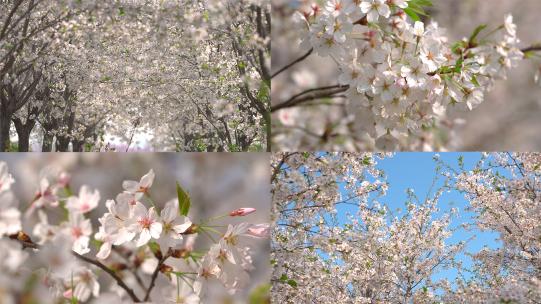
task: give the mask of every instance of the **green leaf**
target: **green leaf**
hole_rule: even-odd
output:
[[[177,193],[179,204],[179,211],[181,215],[186,216],[187,216],[190,208],[190,204],[191,204],[189,195],[185,192],[178,182],[177,181],[176,186]]]
[[[420,17],[410,8],[405,8],[404,11],[413,21],[420,21]]]
[[[372,160],[370,156],[365,156],[362,161],[363,165],[367,165],[365,166],[371,165],[372,161]]]
[[[148,246],[155,255],[160,251],[160,245],[153,241],[150,241],[148,244]]]
[[[295,288],[297,287],[297,282],[295,280],[291,279],[289,279],[288,281],[287,279],[287,284]]]
[[[477,27],[472,34],[469,39],[470,43],[474,43],[475,42],[477,37],[481,31],[485,29],[487,26],[486,24],[482,24]]]
[[[119,7],[119,16],[124,16],[125,15],[125,11],[123,7]]]

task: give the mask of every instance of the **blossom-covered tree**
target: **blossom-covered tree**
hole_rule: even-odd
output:
[[[138,181],[124,181],[121,192],[116,198],[105,200],[107,211],[99,218],[98,223],[93,223],[90,216],[103,202],[99,190],[83,185],[76,194],[72,189],[70,176],[66,173],[54,174],[50,171],[44,172],[33,200],[22,215],[12,188],[15,182],[5,162],[0,162],[0,256],[4,258],[0,263],[0,279],[2,283],[0,299],[3,303],[15,303],[22,299],[47,303],[123,302],[168,303],[198,303],[206,301],[209,283],[213,281],[220,282],[230,294],[234,294],[245,287],[254,268],[252,261],[252,247],[246,244],[247,238],[266,239],[269,233],[269,225],[265,223],[254,224],[247,222],[232,224],[230,220],[234,217],[243,217],[256,212],[254,208],[241,208],[222,215],[197,221],[190,217],[191,198],[177,182],[175,198],[163,204],[154,201],[152,193],[155,175],[152,169]],[[210,248],[202,250],[196,245],[199,237],[207,237],[211,243]],[[35,217],[40,219],[29,231],[23,231],[23,223]],[[103,284],[103,277],[109,277],[114,283],[107,287]]]
[[[537,45],[521,47],[512,15],[508,15],[501,23],[494,25],[481,25],[473,30],[470,36],[452,43],[435,21],[421,21],[420,15],[426,15],[425,9],[433,4],[431,0],[360,0],[297,1],[299,6],[295,13],[288,15],[292,6],[277,0],[277,15],[282,16],[275,32],[288,32],[292,26],[298,27],[303,55],[282,67],[276,67],[273,78],[314,54],[336,62],[338,76],[335,82],[319,87],[310,87],[316,76],[298,72],[291,77],[302,87],[296,90],[279,84],[273,92],[273,104],[270,111],[274,112],[273,144],[277,150],[338,150],[345,151],[446,150],[453,139],[454,122],[446,116],[450,109],[473,110],[484,100],[484,96],[494,85],[496,80],[505,79],[508,71],[524,59],[532,58],[541,48]]]
[[[474,275],[472,279],[459,282],[459,290],[447,294],[446,300],[455,303],[538,303],[541,299],[541,228],[540,224],[541,220],[541,153],[493,153],[484,157],[473,170],[462,170],[456,173],[458,188],[464,192],[470,203],[470,207],[476,214],[476,227],[482,230],[497,232],[502,245],[496,249],[486,248],[475,254],[475,267],[471,270]]]
[[[266,149],[270,123],[268,110],[270,81],[269,71],[270,63],[270,4],[265,1],[191,1],[187,2],[165,1],[158,2],[138,1],[70,1],[17,0],[1,2],[0,21],[4,29],[0,36],[2,117],[2,151],[6,150],[11,137],[15,138],[21,151],[41,145],[43,151],[117,150],[119,142],[130,148],[136,140],[143,140],[147,149],[187,151],[242,151]],[[13,125],[17,134],[9,136]]]
[[[432,194],[421,200],[409,189],[404,210],[398,210],[382,202],[388,187],[384,173],[378,169],[378,161],[384,155],[336,153],[284,153],[274,155],[271,166],[273,203],[272,262],[274,267],[272,297],[274,301],[284,303],[538,303],[541,298],[539,279],[539,169],[541,160],[539,154],[485,154],[473,169],[466,169],[461,160],[458,168],[445,163],[436,156],[437,174],[431,189]],[[466,244],[475,237],[475,231],[488,231],[499,236],[498,245],[472,252]],[[465,194],[467,209],[459,211],[454,208],[442,210],[439,201],[447,191]],[[471,266],[465,267],[465,257],[471,258]],[[448,278],[449,268],[456,274],[456,278]],[[345,214],[343,205],[348,205],[351,214]],[[473,232],[470,238],[465,231]]]
[[[291,303],[305,302],[330,303],[336,301],[344,303],[430,303],[439,282],[433,280],[432,276],[437,270],[454,262],[455,255],[463,249],[463,242],[452,246],[444,243],[451,234],[450,213],[435,219],[437,208],[437,196],[420,204],[408,203],[406,212],[398,217],[387,206],[373,200],[386,193],[387,185],[382,172],[376,169],[377,157],[370,154],[282,154],[275,157],[273,164],[276,176],[273,180],[273,202],[276,225],[273,231],[273,263],[275,267],[272,295],[276,302]],[[356,213],[351,215],[346,223],[339,223],[337,207],[342,204],[356,205],[358,209]]]

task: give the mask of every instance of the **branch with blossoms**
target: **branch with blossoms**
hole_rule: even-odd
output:
[[[453,178],[457,180],[455,187],[462,192],[469,203],[468,211],[473,211],[476,215],[475,220],[471,225],[483,231],[491,231],[497,234],[502,244],[495,248],[485,248],[472,256],[473,262],[468,279],[457,280],[457,291],[446,291],[444,298],[446,302],[453,303],[457,301],[488,303],[494,302],[505,303],[538,303],[541,298],[541,271],[540,264],[541,240],[539,236],[539,223],[541,219],[539,209],[541,205],[539,198],[541,194],[541,153],[501,153],[485,153],[472,169],[468,169],[461,165],[459,169],[452,172]],[[449,164],[439,163],[445,167]]]
[[[314,54],[328,58],[335,62],[339,73],[338,84],[308,89],[273,104],[271,110],[279,118],[274,134],[275,144],[287,150],[295,150],[296,145],[312,144],[311,148],[334,147],[338,145],[353,146],[360,140],[365,150],[401,150],[446,148],[447,140],[433,135],[439,131],[452,131],[453,125],[447,122],[446,114],[450,108],[457,107],[471,111],[483,102],[485,95],[497,80],[506,78],[507,71],[524,59],[533,59],[541,48],[538,44],[520,48],[516,28],[511,15],[506,16],[504,23],[492,29],[485,25],[477,27],[470,36],[451,44],[436,23],[424,24],[418,15],[426,15],[425,8],[432,5],[431,0],[327,0],[321,5],[302,6],[293,18],[302,33],[301,48],[309,50],[273,73],[273,78],[297,65]],[[340,136],[331,137],[317,136],[323,138],[323,142],[310,139],[312,132],[329,132],[328,127],[323,127],[320,119],[309,119],[310,112],[298,109],[305,103],[320,99],[334,106],[329,100],[344,97],[346,101],[336,123],[330,124]]]
[[[150,193],[155,176],[152,169],[138,181],[124,181],[122,185],[123,191],[113,200],[106,200],[107,211],[99,219],[99,226],[95,234],[89,214],[98,207],[101,198],[98,190],[92,190],[87,186],[82,186],[77,196],[73,192],[70,185],[70,176],[66,173],[42,178],[34,199],[22,215],[15,205],[15,198],[10,186],[15,182],[10,174],[6,163],[0,161],[0,250],[13,255],[11,269],[1,269],[16,276],[21,276],[22,265],[32,270],[33,275],[27,278],[27,283],[39,276],[49,292],[51,302],[66,303],[81,303],[89,301],[93,297],[99,300],[101,286],[98,280],[100,272],[106,273],[116,284],[111,289],[116,292],[117,301],[127,298],[134,302],[153,302],[158,303],[171,300],[186,303],[198,303],[205,298],[207,286],[213,281],[221,282],[227,291],[232,294],[245,287],[254,268],[252,264],[252,248],[245,242],[250,238],[265,239],[269,234],[269,224],[253,224],[246,222],[224,226],[222,222],[234,217],[244,217],[257,211],[253,208],[240,208],[215,217],[195,222],[189,216],[192,202],[188,193],[177,183],[177,198],[168,201],[161,209]],[[29,220],[37,214],[39,221],[29,233],[23,231],[22,219]],[[196,250],[195,243],[201,235],[211,241],[210,249]],[[155,291],[157,286],[164,295],[159,299]],[[20,250],[12,245],[13,240],[20,244]],[[92,254],[91,243],[98,250]]]

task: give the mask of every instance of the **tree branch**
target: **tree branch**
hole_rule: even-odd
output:
[[[164,257],[160,259],[158,264],[152,275],[151,281],[146,293],[144,300],[145,302],[149,300],[150,296],[150,294],[155,285],[155,282],[162,266],[166,260],[170,257],[171,253],[170,250]]]
[[[126,285],[122,279],[112,270],[97,260],[92,259],[84,256],[72,251],[72,255],[81,260],[96,266],[101,269],[107,273],[116,281],[118,285],[124,289],[133,301],[138,303],[142,301],[137,297],[132,289]],[[23,249],[29,248],[36,249],[41,249],[40,245],[35,243],[25,234],[20,232],[20,233],[14,236],[10,236],[10,238],[19,242],[23,247]],[[145,301],[147,300],[145,297]]]
[[[272,74],[271,79],[288,69],[294,65],[302,61],[308,57],[313,52],[313,48],[312,47],[309,51],[300,57],[296,59],[282,68],[280,69],[276,72]]]
[[[541,45],[533,45],[531,46],[520,50],[523,52],[523,53],[535,51],[541,51]]]
[[[287,100],[281,103],[271,107],[271,112],[273,112],[285,108],[292,107],[304,102],[313,100],[318,99],[330,97],[336,97],[333,95],[341,93],[349,89],[349,85],[335,85],[331,86],[310,89],[302,92],[293,96]]]

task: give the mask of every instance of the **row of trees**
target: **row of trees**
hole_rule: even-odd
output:
[[[147,137],[149,149],[170,150],[244,151],[265,149],[270,119],[268,115],[270,28],[269,3],[253,1],[191,1],[182,4],[171,1],[154,2],[78,1],[13,0],[1,2],[0,18],[0,151],[15,149],[27,151],[34,145],[40,145],[42,151],[93,150],[115,149],[114,144],[123,143],[128,150],[134,138]],[[17,138],[17,147],[9,145],[11,138]]]
[[[484,155],[473,169],[467,169],[460,160],[459,167],[451,166],[438,159],[438,179],[435,185],[442,185],[424,200],[420,200],[410,190],[405,210],[399,211],[378,202],[389,187],[383,172],[378,169],[377,161],[384,155],[328,153],[289,153],[275,155],[272,162],[272,185],[274,226],[272,240],[272,262],[274,266],[272,298],[279,303],[539,303],[541,299],[540,234],[541,154],[499,153]],[[439,199],[446,191],[458,191],[466,196],[468,207],[463,212],[471,212],[473,216],[471,221],[454,210],[439,210]],[[487,247],[478,252],[469,252],[465,231],[489,231],[499,235],[499,246]],[[339,212],[340,205],[353,205],[356,210],[349,218]],[[457,280],[441,277],[443,269],[457,274]],[[463,265],[465,256],[471,256],[473,266]],[[457,215],[463,220],[458,222]]]

